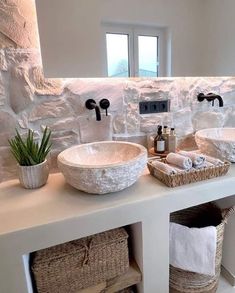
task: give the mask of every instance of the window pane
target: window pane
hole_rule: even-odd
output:
[[[138,36],[138,50],[139,50],[138,54],[139,70],[139,76],[147,77],[151,77],[158,76],[158,37],[148,36]]]
[[[129,39],[128,35],[124,34],[115,34],[107,33],[106,36],[107,55],[108,71],[108,76],[111,77],[129,77],[129,67],[128,48],[128,43]]]

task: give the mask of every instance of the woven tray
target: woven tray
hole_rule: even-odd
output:
[[[128,235],[124,228],[115,229],[77,240],[69,242],[38,251],[32,255],[31,268],[38,293],[49,293],[53,292],[60,293],[74,293],[81,289],[83,289],[97,284],[125,273],[129,267],[128,245],[127,241]]]
[[[155,177],[161,181],[165,184],[170,187],[175,187],[200,181],[210,179],[221,176],[225,175],[228,171],[230,167],[231,164],[229,162],[225,162],[223,166],[216,166],[205,168],[198,170],[194,170],[183,173],[176,174],[172,175],[169,175],[156,168],[152,163],[154,159],[148,161],[147,165],[151,175]],[[165,159],[161,159],[158,161],[165,163],[166,161]]]

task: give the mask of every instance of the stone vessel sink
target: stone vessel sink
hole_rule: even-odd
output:
[[[197,144],[200,151],[208,155],[210,155],[219,158],[223,160],[227,160],[231,162],[235,162],[235,128],[213,128],[209,129],[206,129],[196,132],[195,139]]]
[[[95,194],[103,194],[122,190],[131,185],[138,179],[146,165],[147,159],[147,151],[145,147],[134,143],[113,141],[104,141],[102,142],[97,142],[79,145],[69,148],[59,154],[58,159],[58,165],[67,182],[74,187],[85,192]]]

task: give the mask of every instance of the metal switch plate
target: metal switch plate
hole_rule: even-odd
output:
[[[142,114],[149,114],[156,113],[169,112],[170,110],[170,100],[168,99],[169,100],[165,100],[149,101],[145,101],[139,102],[139,113]]]

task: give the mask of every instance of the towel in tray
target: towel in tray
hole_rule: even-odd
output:
[[[189,228],[185,226],[178,224],[174,223],[170,223],[170,264],[175,267],[188,271],[213,276],[215,275],[215,269],[216,247],[216,241],[217,235],[216,228],[212,226],[203,228]]]
[[[177,153],[183,156],[187,157],[191,159],[193,164],[193,167],[198,168],[200,168],[201,165],[202,167],[205,161],[206,160],[204,155],[192,152],[186,151],[182,151],[182,150]]]
[[[224,165],[224,162],[217,158],[216,158],[209,156],[206,155],[205,157],[207,162],[209,162],[216,166],[220,166]]]
[[[190,170],[192,167],[192,160],[188,157],[186,157],[182,155],[175,153],[169,153],[166,158],[167,163],[174,165],[181,168],[185,170]]]
[[[164,163],[157,160],[154,160],[151,162],[153,166],[157,168],[159,170],[167,174],[168,175],[172,175],[177,174],[177,170],[173,167],[169,165]]]

